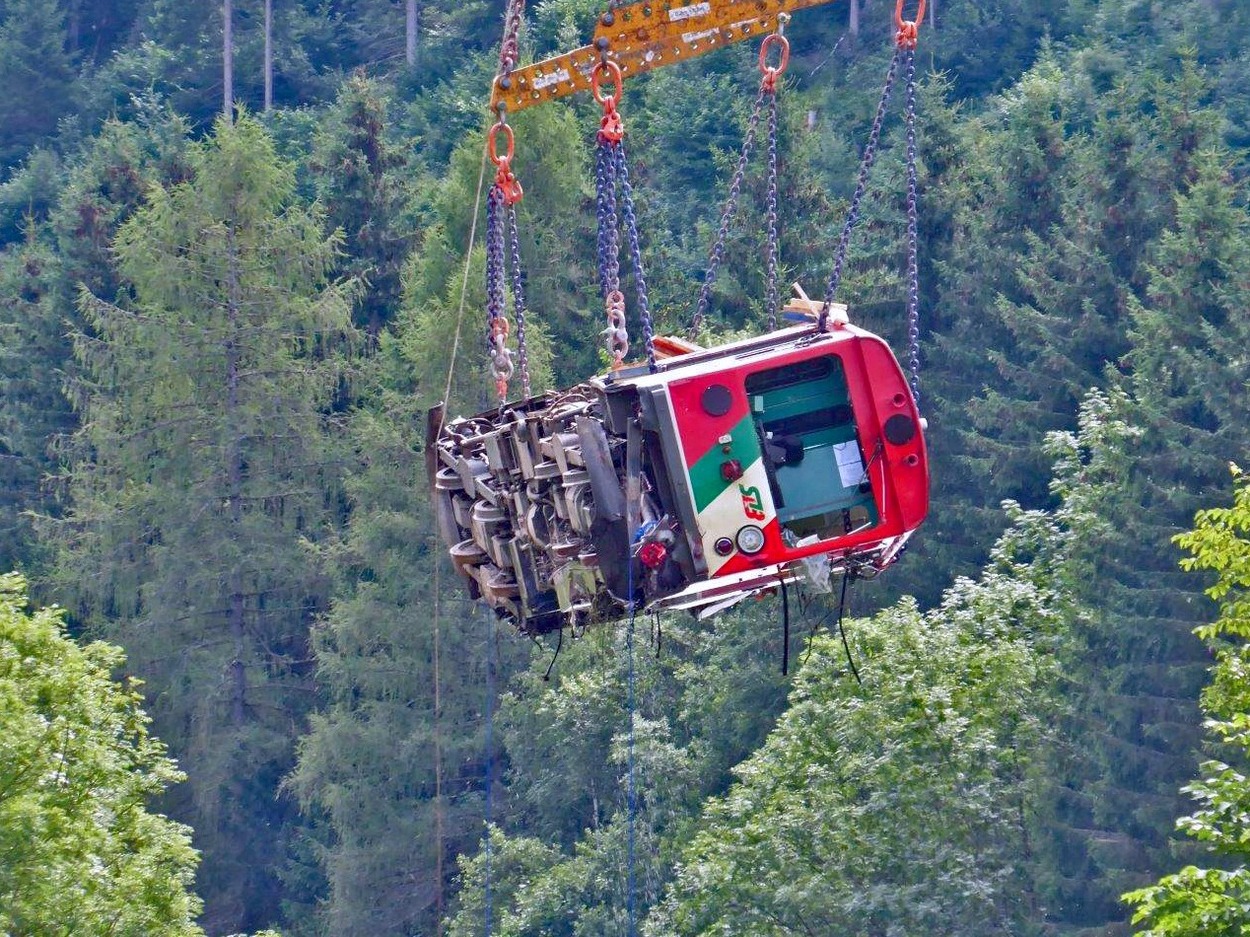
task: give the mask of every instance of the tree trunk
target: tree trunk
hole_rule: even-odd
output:
[[[416,61],[418,11],[417,0],[407,0],[406,11],[406,61],[409,67],[415,66]]]
[[[860,0],[850,0],[849,9],[849,32],[854,37],[858,37],[860,29]]]
[[[232,0],[223,0],[223,112],[227,120],[233,123],[233,39],[232,16]]]
[[[937,0],[929,0],[928,5],[928,13],[929,25],[931,29],[936,29],[936,14]]]
[[[264,13],[264,112],[267,116],[272,112],[273,102],[273,69],[272,30],[273,0],[265,0]]]
[[[239,319],[241,307],[239,262],[233,222],[228,232],[227,285],[228,294],[227,305],[228,331],[225,346],[227,390],[226,413],[227,425],[233,428],[237,423],[235,416],[239,410],[240,352],[237,342],[241,328]],[[232,680],[231,693],[231,717],[236,728],[243,726],[246,715],[246,637],[245,604],[241,574],[236,566],[230,570],[228,578],[229,602],[229,628],[234,648],[234,657],[230,666]],[[242,515],[243,460],[242,441],[238,435],[232,434],[227,449],[227,477],[230,524],[233,538],[241,535]]]

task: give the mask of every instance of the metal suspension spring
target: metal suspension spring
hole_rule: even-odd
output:
[[[917,152],[915,126],[916,98],[915,75],[915,47],[904,47],[905,63],[905,96],[907,193],[908,283],[907,315],[908,323],[908,361],[913,395],[918,407],[920,398],[919,383],[920,360],[918,238],[918,207]]]
[[[818,327],[823,333],[827,328],[829,309],[835,298],[840,282],[852,231],[858,222],[860,204],[865,193],[871,169],[875,161],[881,130],[895,80],[902,49],[896,48],[888,70],[884,86],[861,162],[857,183],[835,253],[834,263],[828,283],[819,317]]]
[[[730,183],[728,196],[720,220],[715,241],[709,255],[709,262],[700,290],[695,313],[692,319],[689,334],[692,339],[696,339],[705,317],[710,300],[710,293],[722,261],[730,225],[735,215],[746,170],[765,98],[770,95],[762,85],[753,106],[744,135],[742,148]],[[775,107],[776,96],[775,90],[771,95]]]

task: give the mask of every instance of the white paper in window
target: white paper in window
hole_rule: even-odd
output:
[[[865,472],[857,441],[852,441],[835,444],[833,448],[841,482],[842,488],[850,488],[858,485],[864,480]]]

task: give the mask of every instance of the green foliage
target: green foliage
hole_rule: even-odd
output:
[[[54,132],[59,118],[71,111],[78,91],[72,57],[66,48],[66,17],[61,5],[43,0],[6,0],[0,11],[0,86],[6,90],[0,101],[0,166],[11,165],[23,157],[31,146]]]
[[[406,161],[386,136],[385,98],[379,85],[358,74],[344,82],[334,106],[316,136],[309,164],[317,183],[318,195],[325,207],[331,224],[344,230],[344,249],[348,255],[345,271],[367,283],[369,288],[357,310],[357,322],[374,337],[394,315],[400,303],[402,264],[413,246],[414,236],[410,221],[404,217],[404,187],[401,181]]]
[[[707,804],[701,830],[684,851],[669,897],[647,923],[649,934],[939,933],[990,934],[1033,932],[1039,914],[1028,865],[1036,752],[1051,735],[1055,666],[1051,653],[1073,610],[1063,582],[1063,531],[1047,516],[1013,510],[1015,525],[1000,544],[980,582],[957,581],[939,607],[924,615],[908,602],[848,626],[864,684],[853,683],[837,663],[842,651],[833,637],[817,639],[793,691],[790,706],[763,747],[735,771],[739,780],[727,794]]]
[[[1217,577],[1206,593],[1219,603],[1220,617],[1196,631],[1216,656],[1210,685],[1203,691],[1204,728],[1211,742],[1234,764],[1210,758],[1199,766],[1203,777],[1182,789],[1200,805],[1196,812],[1177,821],[1177,827],[1234,866],[1230,869],[1188,866],[1150,886],[1124,894],[1123,900],[1134,906],[1133,924],[1143,925],[1142,937],[1168,937],[1172,935],[1237,935],[1250,928],[1250,872],[1243,863],[1250,854],[1246,805],[1250,792],[1246,773],[1250,760],[1250,652],[1250,500],[1250,485],[1237,467],[1233,466],[1236,488],[1234,505],[1197,512],[1194,531],[1177,536],[1175,541],[1191,554],[1181,564],[1187,570],[1209,570]]]
[[[324,235],[321,215],[292,203],[293,174],[256,121],[244,117],[234,126],[219,121],[215,134],[189,153],[190,178],[168,189],[150,189],[147,205],[122,226],[115,243],[120,273],[135,299],[120,307],[84,291],[80,305],[93,330],[74,339],[85,377],[74,389],[82,420],[67,481],[74,508],[54,529],[62,550],[61,583],[86,627],[125,642],[136,670],[150,681],[152,712],[194,780],[174,809],[194,824],[207,853],[202,881],[212,929],[256,926],[274,919],[281,894],[276,878],[295,814],[293,802],[274,796],[293,757],[293,731],[313,703],[307,631],[328,600],[328,583],[306,545],[332,536],[341,522],[334,404],[346,377],[343,345],[350,338],[351,284],[327,281],[339,242]]]
[[[111,677],[126,662],[121,648],[101,642],[80,646],[67,636],[62,613],[56,609],[27,610],[24,579],[12,574],[0,577],[0,931],[14,935],[117,935],[127,937],[156,934],[190,937],[204,933],[193,923],[201,904],[190,890],[198,856],[191,846],[189,829],[147,809],[147,803],[184,777],[166,754],[165,746],[149,733],[149,720],[140,707],[141,694]]]

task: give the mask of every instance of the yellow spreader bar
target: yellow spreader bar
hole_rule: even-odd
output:
[[[510,113],[591,88],[590,75],[603,50],[620,66],[623,78],[629,78],[658,67],[677,63],[728,45],[775,31],[779,14],[826,4],[833,0],[704,0],[685,4],[666,0],[644,0],[603,13],[597,24],[592,44],[515,70],[508,76],[497,79],[492,89],[491,106],[495,111],[502,103]]]

